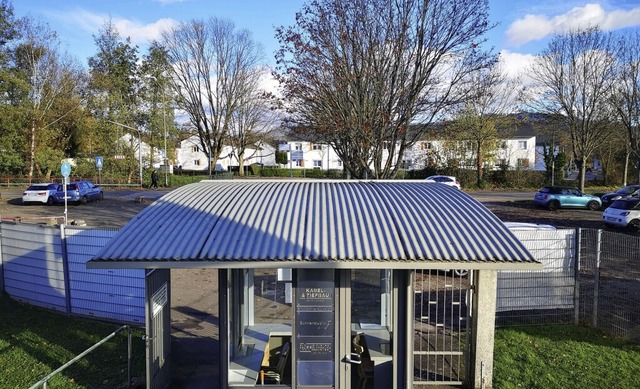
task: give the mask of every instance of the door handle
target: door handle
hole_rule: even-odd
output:
[[[357,353],[351,353],[350,355],[346,355],[343,360],[344,363],[347,363],[355,365],[359,365],[361,364],[360,355]]]

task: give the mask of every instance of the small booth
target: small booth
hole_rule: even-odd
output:
[[[229,388],[275,386],[294,388],[413,388],[416,359],[414,332],[417,305],[415,272],[425,269],[470,271],[469,283],[474,292],[473,299],[466,304],[473,319],[466,387],[490,387],[493,362],[493,332],[495,316],[496,275],[498,270],[541,268],[515,236],[490,211],[462,191],[444,185],[417,181],[323,181],[301,180],[266,181],[232,180],[224,181],[205,181],[179,188],[157,200],[130,222],[87,264],[89,268],[148,268],[147,294],[148,388],[162,388],[170,386],[170,320],[167,302],[171,292],[169,272],[172,268],[219,268],[220,382],[212,383],[212,387]]]

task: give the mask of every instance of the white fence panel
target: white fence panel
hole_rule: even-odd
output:
[[[77,227],[56,227],[24,223],[0,222],[2,237],[2,263],[4,290],[14,299],[38,306],[78,315],[94,316],[99,318],[134,324],[143,324],[145,320],[145,270],[128,270],[124,269],[112,270],[87,269],[86,264],[117,232],[117,230],[100,230]]]
[[[66,294],[61,240],[59,228],[33,224],[20,224],[8,222],[1,223],[4,282],[5,291],[14,299],[38,306],[66,312]]]
[[[118,230],[100,230],[65,227],[67,255],[68,260],[71,313],[92,316],[131,323],[145,323],[145,274],[143,269],[117,269],[113,270],[101,269],[87,269],[86,264],[115,234]]]
[[[520,240],[536,259],[544,265],[543,271],[501,271],[498,275],[497,297],[496,312],[519,310],[562,309],[574,307],[575,273],[574,265],[575,257],[575,229],[541,230],[518,230],[512,231]]]

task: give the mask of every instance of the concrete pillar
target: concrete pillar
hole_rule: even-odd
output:
[[[472,342],[470,352],[471,367],[470,372],[469,383],[471,388],[481,389],[488,389],[492,388],[493,365],[495,318],[497,286],[497,271],[493,270],[479,270],[474,272],[474,289],[472,311]]]

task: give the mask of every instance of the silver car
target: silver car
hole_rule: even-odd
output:
[[[640,229],[640,199],[636,198],[630,198],[628,199],[622,199],[614,201],[603,213],[602,217],[602,221],[606,224],[617,227],[630,227],[636,229]]]

